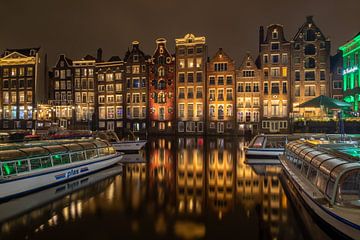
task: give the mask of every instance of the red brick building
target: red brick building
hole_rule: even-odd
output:
[[[175,61],[175,57],[170,54],[166,47],[166,39],[160,38],[156,40],[157,47],[149,63],[149,133],[157,133],[161,134],[165,133],[167,134],[175,132]]]

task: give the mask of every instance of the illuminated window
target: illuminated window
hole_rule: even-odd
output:
[[[188,104],[188,117],[191,118],[195,115],[194,114],[193,104]]]
[[[209,92],[209,100],[211,101],[215,101],[215,89],[210,89]]]
[[[16,92],[11,92],[11,103],[16,103],[17,101],[17,96]]]
[[[185,60],[183,59],[179,59],[179,67],[181,68],[185,68]]]
[[[193,68],[194,66],[194,59],[190,58],[188,59],[187,60],[188,68]]]
[[[197,68],[201,68],[202,64],[202,58],[196,58],[196,66]]]
[[[217,99],[220,101],[223,101],[224,99],[224,90],[222,89],[218,89],[218,95]]]
[[[106,81],[113,81],[113,74],[111,73],[107,73],[106,76]]]
[[[315,96],[315,86],[311,85],[305,85],[305,96]]]
[[[17,75],[17,69],[15,68],[11,68],[11,76],[13,76],[13,77]]]
[[[201,103],[197,103],[199,104],[196,104],[196,116],[198,117],[202,117],[203,113],[203,105]]]
[[[9,75],[9,69],[8,68],[4,68],[3,71],[3,75],[4,77],[8,77]]]
[[[320,95],[326,95],[326,90],[325,85],[320,85]]]
[[[184,104],[179,104],[179,117],[184,117],[184,112],[185,114],[184,106],[185,108]]]
[[[271,76],[275,77],[279,77],[280,75],[280,68],[271,68]]]
[[[284,64],[288,64],[288,56],[285,52],[283,55],[282,53],[282,63]]]
[[[226,100],[228,101],[232,101],[233,97],[233,93],[232,89],[226,89]]]
[[[160,77],[164,77],[165,75],[165,71],[164,67],[159,67],[158,70],[158,76]]]
[[[19,67],[19,76],[24,76],[25,74],[25,70],[22,66],[20,69]]]
[[[287,67],[282,67],[282,75],[283,77],[287,77]]]
[[[259,92],[259,83],[253,83],[253,92]]]
[[[211,117],[215,117],[215,106],[214,105],[210,105],[209,110],[209,116]]]
[[[105,107],[99,107],[99,119],[105,119],[106,118],[106,114]]]
[[[233,115],[233,109],[232,105],[227,105],[226,109],[226,113],[227,117],[232,117]]]
[[[133,65],[132,68],[132,73],[135,74],[139,74],[140,72],[140,66],[138,65]]]

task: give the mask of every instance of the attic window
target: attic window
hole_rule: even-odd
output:
[[[35,54],[35,50],[31,49],[30,52],[30,56],[36,55]]]
[[[305,36],[305,40],[308,41],[315,41],[316,39],[316,34],[314,30],[310,29],[309,28],[306,32]]]
[[[247,66],[251,66],[251,64],[248,60],[247,65]]]
[[[138,55],[133,55],[133,62],[138,62]]]
[[[272,33],[272,38],[274,39],[278,39],[278,33],[277,29],[274,29]]]

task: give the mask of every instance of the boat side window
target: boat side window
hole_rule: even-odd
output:
[[[2,165],[2,171],[4,176],[8,176],[11,175],[16,174],[16,169],[15,162],[3,162]]]
[[[56,166],[57,165],[61,165],[62,163],[61,155],[53,155],[52,157],[53,161],[53,165]]]
[[[328,177],[323,174],[319,172],[319,173],[316,179],[316,185],[319,190],[323,193],[325,193],[326,186],[328,181]]]
[[[99,154],[100,156],[104,156],[109,154],[109,148],[105,147],[106,148],[100,148],[99,150]]]
[[[250,147],[253,148],[263,148],[263,144],[265,137],[257,137],[251,145],[250,143]]]
[[[77,156],[77,161],[81,161],[86,160],[84,153],[85,152],[79,152],[75,153]]]
[[[30,161],[31,169],[33,170],[40,169],[41,167],[41,162],[39,158],[35,159],[31,159]]]
[[[109,147],[109,154],[115,154],[116,152],[116,151],[113,147]]]
[[[317,170],[312,167],[310,167],[308,175],[308,178],[311,183],[314,183],[317,175]]]
[[[286,138],[278,137],[267,137],[266,144],[265,148],[284,148],[285,146]]]
[[[28,160],[20,160],[16,162],[16,166],[17,170],[18,173],[27,172],[29,171],[29,164]]]
[[[79,161],[77,153],[72,153],[71,156],[71,160],[72,162],[76,162]]]
[[[303,162],[303,166],[302,167],[301,172],[306,178],[307,174],[309,168],[309,165],[307,163]]]
[[[87,150],[86,153],[87,159],[96,158],[97,156],[97,154],[96,149],[91,149],[93,150]]]
[[[296,165],[295,166],[300,170],[301,170],[302,164],[303,161],[299,158],[298,158],[296,162]]]
[[[344,174],[341,178],[339,182],[336,199],[336,201],[338,204],[351,206],[356,207],[360,207],[360,171],[359,169],[355,169],[348,172]]]
[[[41,167],[44,168],[52,167],[52,165],[50,157],[44,157],[40,159],[41,161]]]
[[[333,180],[330,179],[328,182],[326,189],[326,195],[327,195],[329,199],[331,199],[333,194],[335,184]]]
[[[65,164],[70,163],[70,155],[69,154],[65,154],[63,155],[62,156],[62,163]]]

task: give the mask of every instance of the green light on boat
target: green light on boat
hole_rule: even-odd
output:
[[[9,175],[11,171],[9,166],[7,165],[9,164],[3,164],[3,166],[7,175]]]

